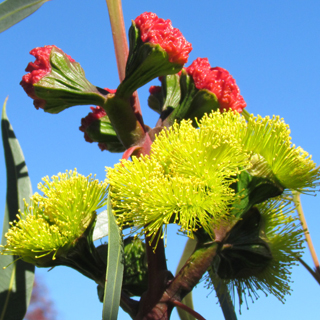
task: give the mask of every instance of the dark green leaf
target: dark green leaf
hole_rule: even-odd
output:
[[[176,273],[177,274],[184,265],[194,251],[196,247],[197,241],[189,238],[185,246],[183,253],[181,257],[177,268]],[[184,310],[177,307],[177,311],[181,320],[195,320],[195,318],[190,314]],[[192,292],[191,292],[185,296],[182,300],[181,302],[187,306],[192,309],[194,309],[193,302]]]
[[[108,215],[108,255],[107,264],[106,281],[104,294],[103,313],[103,320],[116,320],[117,318],[120,301],[124,267],[123,262],[123,243],[122,239],[121,232],[116,222],[116,220],[112,211],[110,195],[109,193],[107,209]]]
[[[44,3],[49,0],[6,0],[0,4],[0,33],[6,30],[19,22],[30,15],[41,7]]]
[[[22,151],[6,115],[6,101],[3,106],[2,119],[2,134],[7,172],[7,194],[2,237],[1,244],[3,245],[7,242],[4,236],[9,227],[9,221],[13,221],[16,217],[19,208],[24,209],[23,198],[28,199],[32,195],[31,185]],[[14,262],[17,257],[6,255],[0,255],[0,320],[22,320],[26,312],[30,299],[33,285],[34,275],[34,266],[30,264],[26,263],[21,260]],[[5,270],[2,269],[7,266]]]

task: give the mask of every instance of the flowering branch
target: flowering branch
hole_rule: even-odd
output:
[[[58,113],[69,107],[91,104],[99,105],[82,122],[81,128],[88,142],[98,142],[103,149],[112,152],[124,152],[122,160],[112,168],[107,168],[107,177],[104,183],[71,172],[48,178],[38,187],[45,195],[34,194],[31,205],[17,216],[19,220],[12,222],[2,254],[15,255],[40,267],[69,266],[97,282],[100,301],[104,301],[105,310],[118,311],[121,291],[121,307],[136,320],[168,320],[174,307],[180,307],[199,319],[204,318],[180,302],[199,282],[207,271],[208,286],[215,287],[226,320],[237,319],[228,291],[237,292],[240,306],[246,299],[246,295],[258,297],[257,291],[274,294],[282,303],[290,292],[290,268],[298,260],[310,271],[309,267],[301,260],[303,245],[303,231],[293,214],[294,208],[286,193],[296,191],[295,201],[316,268],[311,274],[320,279],[319,263],[313,248],[299,200],[299,192],[307,192],[319,185],[320,170],[303,149],[292,144],[289,127],[279,116],[265,117],[249,115],[244,109],[247,105],[234,79],[228,71],[220,67],[211,67],[207,58],[198,58],[189,67],[185,67],[192,46],[171,23],[150,12],[143,13],[133,20],[129,32],[129,51],[127,43],[120,0],[107,0],[120,81],[116,90],[98,88],[88,81],[81,66],[56,46],[48,46],[31,50],[37,61],[28,65],[21,84],[37,107],[51,113]],[[122,255],[123,270],[118,268],[119,281],[108,294],[101,291],[105,285],[105,261],[116,269],[120,259],[112,260],[112,241],[95,248],[93,235],[99,220],[95,211],[105,205],[107,196],[111,201],[112,211],[116,218],[115,233],[131,227],[131,234],[117,245],[117,258]],[[197,241],[197,245],[175,277],[167,268],[164,245],[168,224],[179,224],[181,233]],[[155,129],[144,125],[136,90],[158,77],[162,85],[150,87],[149,106],[161,116]],[[131,296],[141,296],[140,302],[133,300]],[[108,267],[108,278],[114,276]],[[145,244],[138,238],[144,236]]]

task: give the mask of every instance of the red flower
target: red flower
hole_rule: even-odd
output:
[[[181,32],[177,28],[173,28],[170,19],[166,20],[158,18],[156,14],[150,13],[145,12],[136,18],[135,21],[136,27],[140,29],[141,39],[144,42],[149,42],[155,44],[159,44],[167,53],[169,57],[169,61],[173,63],[181,64],[182,65],[186,63],[188,59],[188,55],[192,49],[192,45],[184,38]]]
[[[99,106],[96,107],[90,107],[90,108],[92,111],[86,117],[81,119],[81,126],[79,127],[80,131],[84,132],[84,135],[85,141],[92,143],[93,141],[88,135],[86,131],[86,128],[90,126],[91,123],[107,115],[104,109]]]
[[[197,58],[189,67],[185,68],[186,72],[192,77],[194,82],[197,89],[206,89],[210,91],[216,95],[219,103],[221,111],[231,109],[240,113],[246,107],[246,103],[243,98],[240,94],[240,91],[234,79],[227,70],[219,67],[211,68],[207,58]]]
[[[47,46],[34,48],[29,53],[36,58],[35,62],[30,62],[25,70],[25,71],[30,72],[22,77],[20,84],[26,92],[28,96],[34,99],[34,104],[37,109],[45,107],[46,101],[37,97],[34,89],[33,85],[41,80],[45,76],[50,73],[52,69],[50,61],[50,57],[51,51],[53,47],[58,48],[52,44]],[[71,62],[76,61],[70,57],[71,56],[66,55]]]

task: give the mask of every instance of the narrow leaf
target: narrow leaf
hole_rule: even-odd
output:
[[[107,207],[108,217],[108,253],[107,264],[106,281],[104,294],[103,313],[103,320],[116,320],[118,315],[118,311],[120,303],[122,285],[124,265],[123,264],[123,243],[122,239],[121,232],[116,222],[116,220],[112,211],[110,196],[109,194]]]
[[[16,217],[19,209],[24,209],[23,198],[29,199],[32,193],[30,180],[22,151],[7,117],[6,112],[6,100],[3,107],[1,126],[7,173],[7,190],[6,203],[1,244],[3,245],[7,242],[4,236],[9,227],[9,221],[13,221]],[[0,320],[22,320],[26,312],[30,300],[34,278],[34,266],[21,260],[15,261],[18,257],[7,255],[0,255]],[[2,269],[8,267],[4,270]]]
[[[6,30],[19,22],[30,15],[41,7],[44,3],[49,0],[6,0],[0,4],[0,33]]]
[[[177,268],[176,273],[177,274],[187,261],[196,248],[197,241],[189,238],[185,246],[183,253],[181,257]],[[193,316],[183,309],[177,308],[177,311],[181,320],[196,320]],[[192,292],[191,292],[185,296],[182,300],[181,302],[187,306],[192,309],[194,309],[193,302]]]
[[[93,233],[93,241],[95,241],[102,238],[107,236],[108,234],[108,212],[109,211],[105,210],[100,213],[97,216],[95,227]]]
[[[226,284],[217,276],[211,271],[209,271],[209,275],[216,292],[225,320],[237,320],[237,318],[232,300],[230,294],[229,290]]]

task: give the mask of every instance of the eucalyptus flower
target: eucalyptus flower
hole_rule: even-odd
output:
[[[32,263],[40,267],[46,267],[58,264],[70,265],[66,261],[68,254],[77,247],[79,240],[83,235],[90,236],[90,232],[95,223],[96,211],[106,204],[107,194],[107,187],[106,183],[98,181],[90,176],[86,177],[79,174],[75,170],[64,173],[60,173],[56,176],[43,178],[43,183],[39,183],[38,189],[42,191],[43,195],[36,193],[31,197],[30,206],[25,201],[25,208],[16,215],[18,219],[10,223],[11,227],[5,235],[7,242],[3,249],[2,254],[19,256],[23,260]]]
[[[219,282],[223,281],[226,286],[220,286],[220,288],[228,288],[232,295],[233,301],[237,292],[240,306],[248,297],[252,300],[259,298],[259,291],[264,293],[265,295],[272,294],[282,302],[285,302],[285,296],[291,293],[290,283],[291,281],[291,270],[293,266],[297,265],[297,258],[301,257],[303,250],[303,241],[304,243],[303,231],[298,218],[294,213],[295,208],[291,200],[279,198],[267,201],[255,207],[241,220],[237,223],[220,245],[218,252],[208,276],[209,288],[213,283],[219,291]]]
[[[248,121],[246,132],[244,139],[244,148],[252,152],[250,159],[252,166],[251,170],[252,174],[268,176],[284,188],[295,190],[299,192],[307,192],[319,185],[320,171],[309,154],[300,147],[296,147],[291,141],[290,130],[289,125],[284,122],[283,118],[276,116],[263,118],[260,116],[255,117],[251,115]]]
[[[251,115],[247,123],[244,119],[244,117],[237,113],[228,112],[221,114],[214,112],[200,120],[200,128],[206,127],[210,129],[221,126],[237,139],[240,144],[243,151],[248,157],[248,166],[246,168],[251,175],[267,178],[274,183],[280,185],[282,188],[294,190],[301,192],[307,192],[319,185],[320,172],[320,168],[316,166],[310,155],[300,147],[296,147],[291,141],[289,125],[284,122],[284,119],[278,116],[268,117],[255,116]]]
[[[213,237],[213,224],[219,224],[228,214],[229,208],[236,200],[236,195],[230,185],[237,180],[236,176],[242,171],[238,168],[247,166],[247,158],[236,139],[225,130],[224,126],[209,129],[205,128],[198,130],[193,127],[191,121],[183,121],[181,125],[175,124],[172,128],[162,131],[153,144],[151,155],[138,158],[133,157],[133,161],[123,160],[113,168],[107,168],[107,179],[110,185],[112,204],[120,225],[132,225],[136,231],[141,229],[140,234],[144,232],[153,239],[161,229],[163,224],[175,223],[181,226],[181,230],[193,239],[194,232],[202,228]],[[240,121],[239,126],[244,125]]]
[[[223,220],[230,224],[229,229],[239,219],[241,219],[252,206],[283,193],[286,188],[301,191],[308,191],[319,184],[320,172],[307,153],[291,144],[289,128],[280,117],[264,118],[251,116],[248,122],[238,112],[228,111],[223,113],[217,111],[203,117],[198,123],[199,129],[194,128],[191,121],[182,120],[180,124],[176,123],[171,127],[163,129],[152,144],[150,156],[135,158],[131,161],[123,160],[113,168],[107,168],[107,179],[110,186],[112,204],[120,226],[133,226],[133,232],[146,233],[153,240],[155,236],[159,237],[159,231],[170,223],[175,223],[181,226],[181,231],[193,238],[196,231],[202,229],[215,241],[215,231]],[[245,172],[247,179],[244,184],[241,177]],[[263,197],[259,196],[263,190]]]
[[[129,54],[126,66],[126,76],[124,80],[117,89],[116,95],[120,98],[128,99],[135,90],[149,82],[154,78],[164,76],[170,74],[175,74],[180,71],[188,59],[189,54],[192,49],[192,45],[188,42],[177,28],[173,28],[170,19],[166,20],[159,18],[156,14],[149,12],[145,12],[140,15],[133,21],[129,31]]]

